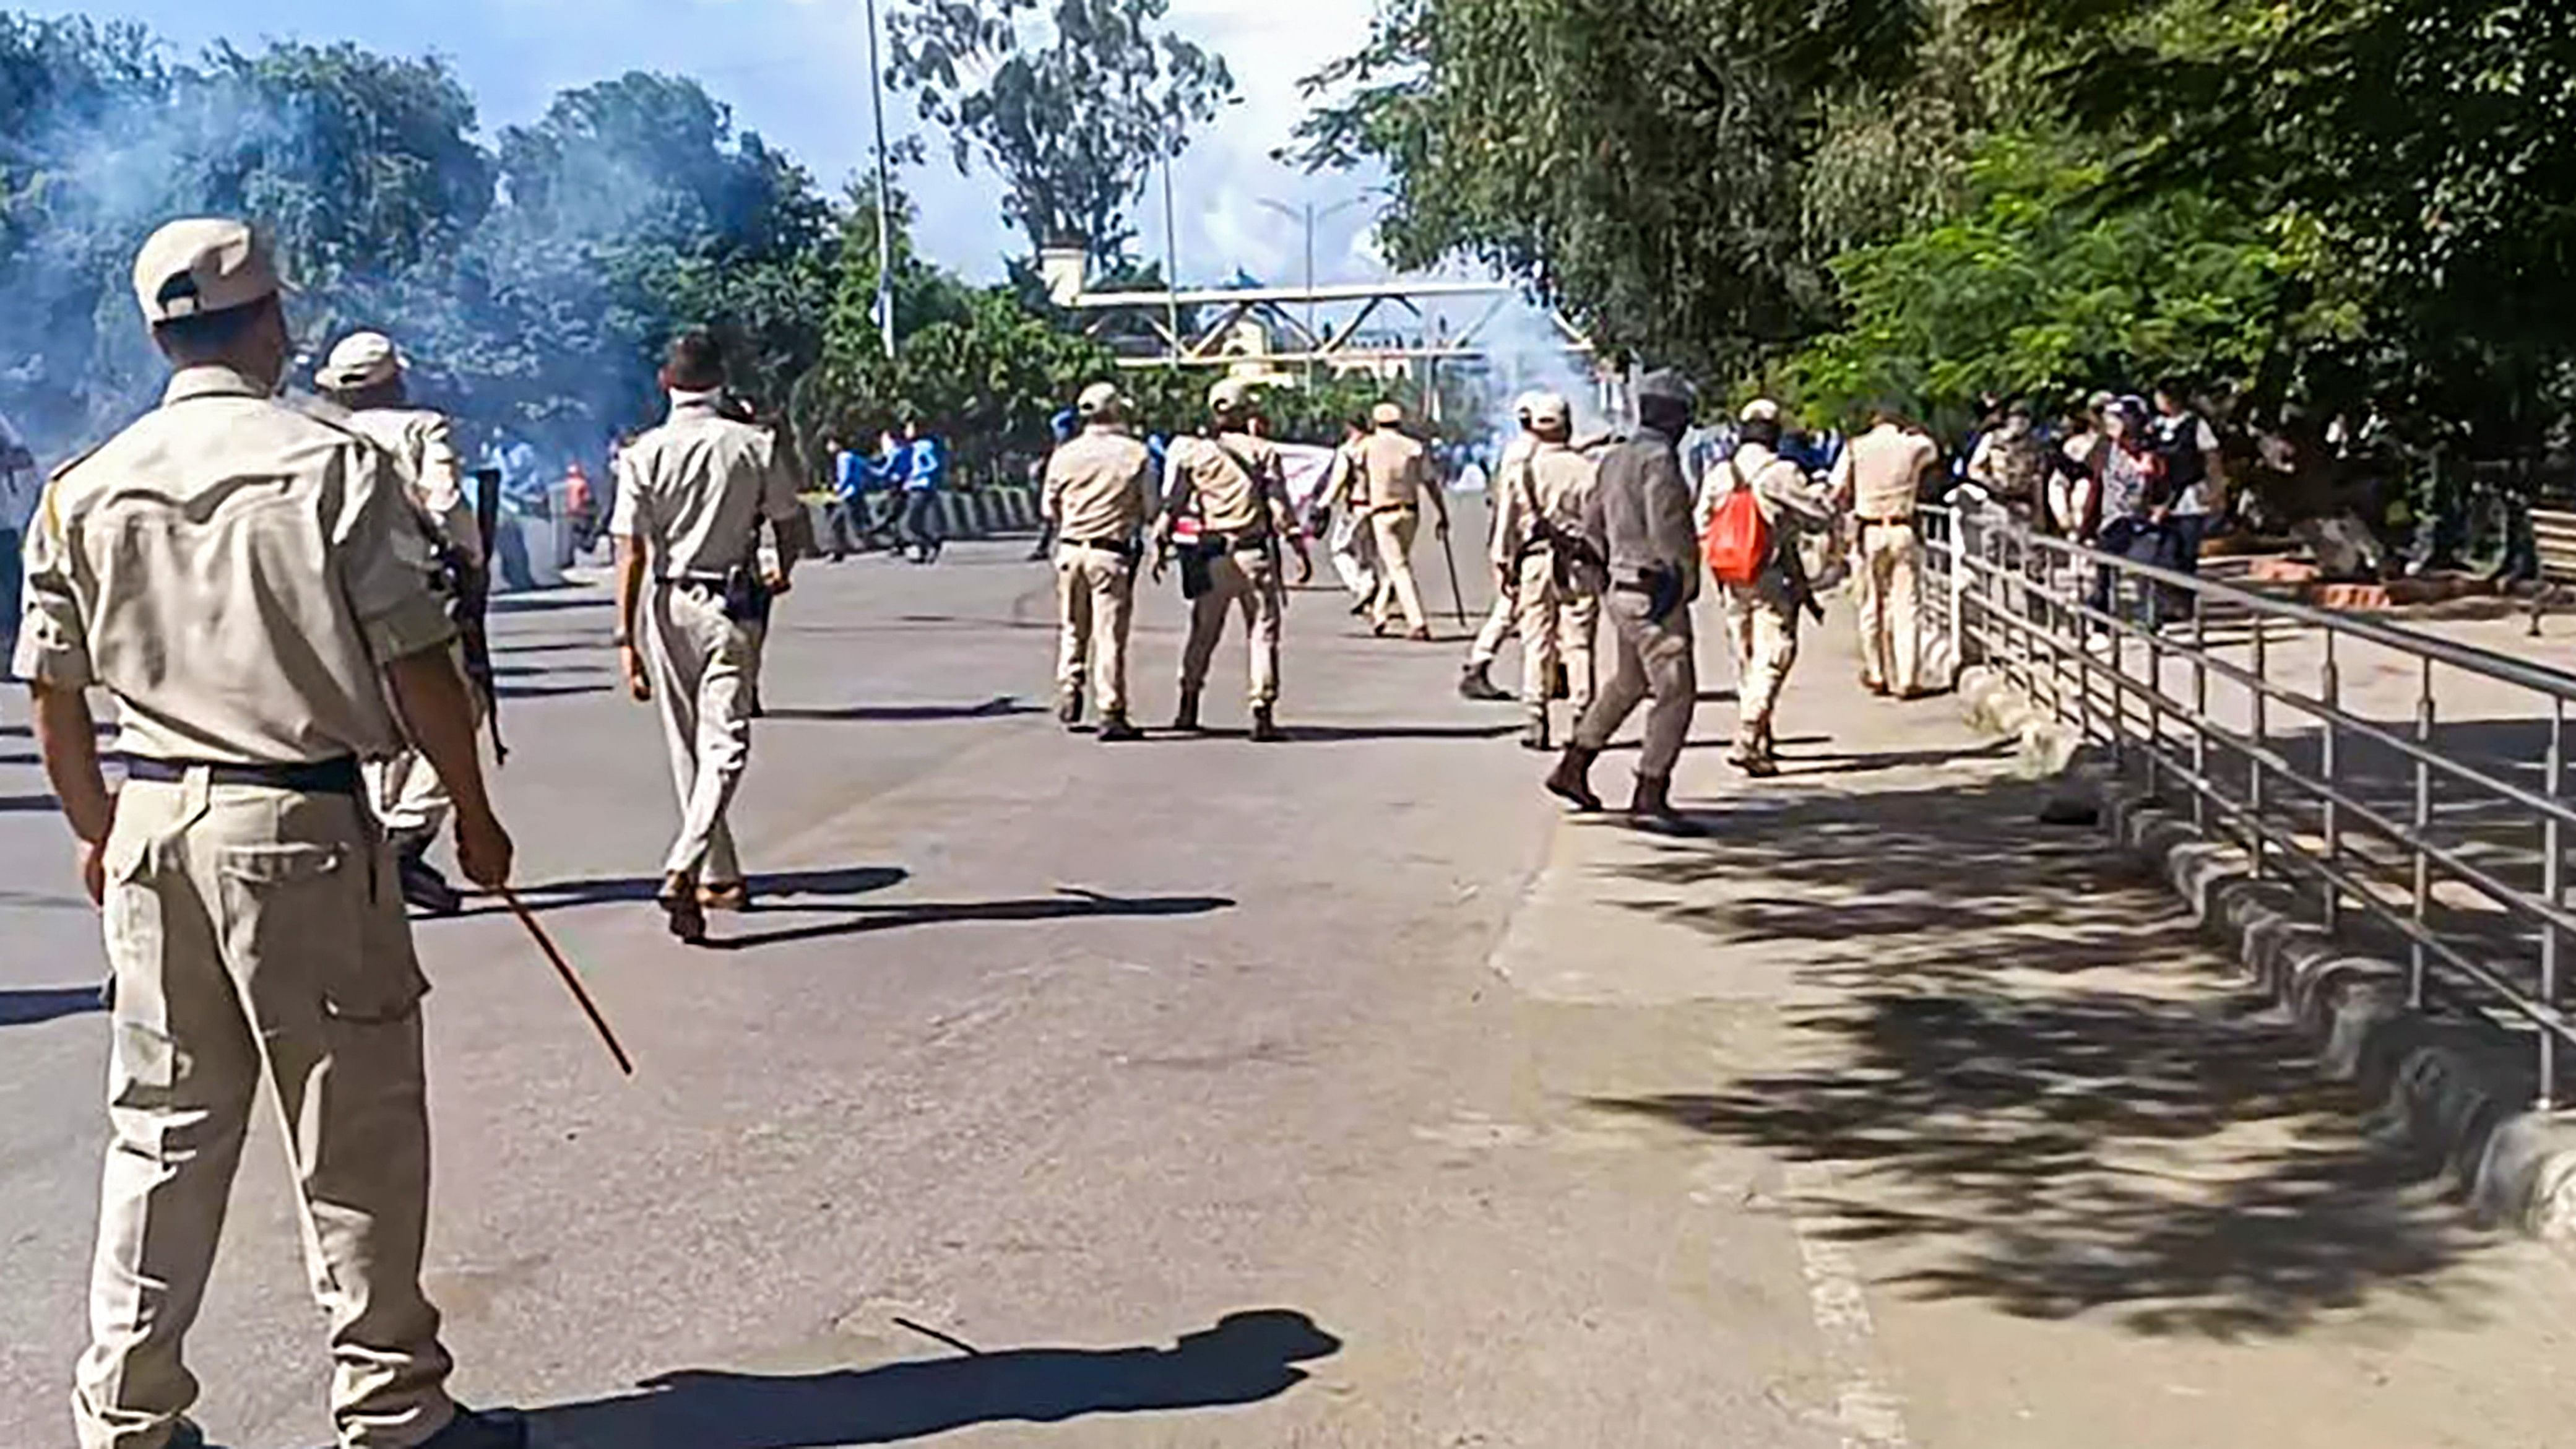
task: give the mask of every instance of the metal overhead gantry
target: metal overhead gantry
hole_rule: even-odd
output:
[[[1085,333],[1098,337],[1114,328],[1133,337],[1139,323],[1160,344],[1154,353],[1121,356],[1123,367],[1230,366],[1251,362],[1273,365],[1318,365],[1339,370],[1378,370],[1417,363],[1486,358],[1495,351],[1484,342],[1486,330],[1519,296],[1517,289],[1505,283],[1389,279],[1383,282],[1291,287],[1206,288],[1180,291],[1083,292],[1060,299],[1063,305],[1086,318]],[[1571,356],[1594,357],[1598,351],[1589,336],[1560,313],[1547,314],[1563,350]],[[1465,325],[1454,329],[1434,309],[1444,303],[1483,304]],[[1414,327],[1373,333],[1371,327],[1390,306],[1409,315]],[[1212,317],[1186,330],[1173,320],[1183,308]],[[1258,324],[1265,340],[1257,349],[1241,345],[1246,324]],[[1272,349],[1266,339],[1276,335],[1292,345]]]

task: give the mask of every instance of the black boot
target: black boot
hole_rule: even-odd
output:
[[[1287,736],[1275,723],[1273,707],[1266,705],[1254,706],[1252,713],[1251,741],[1258,743],[1276,743],[1285,741]]]
[[[1605,807],[1589,783],[1590,771],[1600,752],[1577,743],[1567,746],[1554,770],[1544,784],[1548,791],[1587,813],[1598,813]]]
[[[1084,712],[1084,691],[1077,685],[1061,690],[1058,698],[1057,717],[1061,724],[1069,728],[1081,723]]]
[[[1543,706],[1531,712],[1519,741],[1522,748],[1535,752],[1546,752],[1552,749],[1550,719],[1546,710]]]
[[[1143,737],[1142,731],[1134,726],[1123,711],[1103,714],[1097,738],[1104,743],[1119,743],[1136,741]]]
[[[1635,791],[1627,815],[1630,826],[1660,835],[1687,838],[1705,836],[1705,829],[1677,810],[1669,800],[1669,777],[1655,777],[1642,775],[1637,776]]]
[[[673,873],[667,876],[656,899],[666,913],[670,934],[683,944],[692,946],[703,945],[707,938],[706,920],[696,881],[686,874]]]
[[[427,858],[432,836],[426,831],[403,831],[391,837],[400,889],[407,904],[425,914],[436,917],[454,916],[462,910],[462,895]]]
[[[1174,719],[1171,727],[1175,732],[1193,734],[1200,732],[1200,696],[1198,691],[1185,689],[1180,696]]]
[[[1462,673],[1457,690],[1463,699],[1480,702],[1503,702],[1513,697],[1494,685],[1489,676],[1489,666],[1484,663],[1475,663],[1467,666]]]

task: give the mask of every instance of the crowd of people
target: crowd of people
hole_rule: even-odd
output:
[[[831,501],[826,510],[822,546],[836,563],[859,549],[877,546],[922,565],[936,563],[945,545],[939,503],[948,486],[948,453],[944,442],[908,417],[899,432],[883,434],[874,453],[860,453],[835,437],[824,439],[823,454],[829,460]]]

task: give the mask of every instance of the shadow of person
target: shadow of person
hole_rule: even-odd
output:
[[[689,1369],[647,1379],[631,1394],[532,1411],[532,1443],[543,1449],[829,1449],[918,1439],[980,1424],[1060,1422],[1096,1414],[1131,1414],[1246,1405],[1279,1396],[1309,1377],[1297,1364],[1338,1353],[1342,1343],[1301,1312],[1274,1309],[1235,1313],[1167,1348],[1144,1346],[1109,1350],[1030,1348],[788,1377]]]
[[[963,705],[929,704],[850,705],[825,707],[777,707],[764,711],[763,720],[811,723],[929,723],[1011,717],[1044,712],[1041,706],[1009,696],[997,696],[984,701]]]
[[[831,908],[846,919],[708,940],[707,950],[737,951],[924,926],[975,923],[1008,924],[1096,918],[1160,918],[1207,914],[1236,907],[1233,898],[1214,896],[1119,897],[1076,887],[1059,887],[1052,897],[945,902],[904,902],[881,905],[867,904]]]
[[[40,1024],[58,1018],[105,1010],[99,987],[93,986],[16,990],[0,990],[0,1027]]]
[[[844,908],[835,902],[891,888],[909,879],[905,868],[888,866],[863,866],[812,870],[753,873],[750,884],[755,894],[755,911],[829,912]],[[531,911],[539,914],[601,904],[654,902],[662,880],[654,876],[548,882],[520,887],[520,895]],[[507,907],[488,901],[469,906],[458,918],[504,913]]]

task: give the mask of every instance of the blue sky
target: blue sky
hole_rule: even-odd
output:
[[[828,188],[864,170],[870,146],[865,25],[861,0],[330,0],[107,0],[81,5],[15,0],[16,8],[141,21],[187,52],[221,37],[246,46],[263,39],[352,40],[379,51],[446,56],[480,101],[485,132],[535,116],[555,91],[634,69],[689,73],[733,108],[737,121],[797,155]],[[1337,174],[1311,178],[1269,160],[1304,110],[1297,79],[1364,41],[1372,0],[1173,0],[1173,25],[1227,58],[1245,99],[1197,142],[1176,173],[1182,276],[1193,281],[1225,279],[1239,267],[1268,280],[1295,281],[1303,270],[1302,232],[1259,206],[1261,197],[1329,205],[1361,193],[1362,179]],[[1002,255],[1020,245],[1000,221],[993,187],[981,178],[961,178],[935,136],[931,164],[906,180],[923,207],[923,248],[942,262],[979,278],[999,275]],[[1377,271],[1365,236],[1370,208],[1362,205],[1323,228],[1317,269],[1325,280]],[[1140,203],[1139,230],[1159,252],[1162,227],[1158,186]],[[895,98],[889,121],[909,123],[909,101]]]

